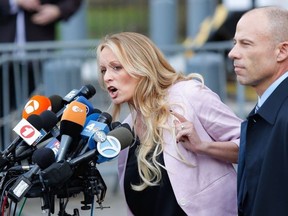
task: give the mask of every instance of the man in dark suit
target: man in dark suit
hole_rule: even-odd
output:
[[[234,46],[228,56],[233,60],[235,73],[240,84],[251,86],[254,88],[258,96],[258,102],[247,118],[242,124],[241,131],[240,146],[238,166],[238,210],[239,216],[288,216],[288,207],[287,203],[288,197],[288,118],[288,37],[288,11],[282,8],[274,7],[263,7],[254,9],[244,14],[240,19],[237,25],[234,40]]]
[[[24,22],[24,28],[25,34],[21,36],[25,37],[25,41],[48,41],[55,40],[56,34],[56,25],[58,21],[62,20],[66,20],[77,11],[81,3],[81,0],[0,0],[0,43],[11,42],[15,42],[16,35],[17,31],[17,19],[19,19],[19,14],[22,14]]]
[[[83,0],[0,0],[0,43],[13,43],[21,45],[27,42],[52,41],[56,39],[56,26],[59,21],[67,20],[77,11]],[[15,92],[15,87],[14,76],[12,63],[5,66],[3,66],[1,62],[0,67],[0,82],[1,86],[0,99],[0,147],[3,147],[8,144],[3,143],[2,126],[1,122],[3,115],[3,103],[7,103],[10,101],[9,106],[12,112],[16,107]],[[21,80],[25,77],[28,77],[28,93],[34,92],[35,87],[34,76],[32,68],[32,64],[29,62],[22,67],[26,67],[29,69],[23,68],[23,73],[16,79]],[[2,81],[4,72],[3,67],[7,70],[7,66],[9,71],[8,76],[9,82],[9,92],[4,92],[3,92]],[[8,102],[3,99],[8,98]],[[4,93],[6,96],[1,96]],[[1,54],[1,48],[0,50],[0,56]]]

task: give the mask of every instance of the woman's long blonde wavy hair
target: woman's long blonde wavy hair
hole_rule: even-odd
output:
[[[196,77],[202,79],[196,73],[186,77],[183,73],[177,73],[165,58],[163,54],[154,44],[149,38],[141,34],[133,32],[122,32],[111,35],[107,35],[97,47],[97,57],[104,47],[109,47],[116,56],[123,67],[131,76],[139,80],[139,82],[134,93],[133,100],[133,104],[128,104],[132,113],[141,113],[141,120],[135,117],[134,122],[134,126],[139,121],[146,126],[140,137],[140,145],[137,154],[138,170],[142,183],[138,185],[133,185],[134,190],[142,190],[149,186],[153,186],[158,184],[162,178],[161,173],[161,165],[157,162],[156,158],[163,150],[163,129],[168,128],[167,121],[170,115],[169,106],[167,100],[168,89],[175,83],[181,80],[187,80]],[[114,103],[112,115],[114,121],[120,116],[121,105]],[[98,70],[100,86],[104,87],[103,75]]]

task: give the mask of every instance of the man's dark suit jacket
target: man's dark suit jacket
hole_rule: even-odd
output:
[[[288,216],[288,125],[288,78],[286,78],[274,91],[260,108],[255,115],[254,110],[250,113],[246,121],[242,122],[238,168],[238,198],[239,216]]]
[[[36,25],[31,22],[31,17],[33,13],[25,11],[24,14],[25,18],[26,40],[30,42],[33,41],[48,41],[55,40],[56,35],[55,30],[56,32],[56,23],[61,20],[67,20],[79,7],[81,3],[81,0],[41,0],[41,4],[49,3],[50,4],[55,4],[59,6],[61,13],[61,17],[56,21],[48,25],[42,26]],[[0,0],[0,43],[10,43],[15,41],[16,27],[16,14],[10,14],[11,9],[9,4],[9,0]]]

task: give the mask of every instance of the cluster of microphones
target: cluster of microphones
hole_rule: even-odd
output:
[[[19,122],[13,129],[17,136],[0,154],[0,173],[1,211],[6,208],[12,203],[17,203],[24,198],[40,197],[43,201],[41,208],[53,214],[55,210],[54,205],[55,197],[60,199],[70,197],[82,192],[84,196],[81,209],[91,209],[95,198],[100,208],[104,200],[107,188],[105,183],[96,165],[113,159],[117,157],[121,150],[132,144],[135,140],[134,136],[128,124],[122,124],[119,122],[113,122],[110,114],[95,108],[89,100],[96,92],[95,88],[91,85],[86,85],[78,89],[73,89],[64,97],[57,95],[53,95],[49,97],[38,95],[31,97],[24,107],[22,114],[22,118]]]

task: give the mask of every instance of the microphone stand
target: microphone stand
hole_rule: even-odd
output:
[[[43,179],[41,175],[39,175],[39,177],[42,187],[42,193],[43,195],[41,199],[42,201],[42,205],[41,207],[42,211],[46,211],[44,210],[48,209],[48,216],[50,216],[52,212],[52,214],[54,214],[55,208],[55,196],[51,192],[49,187],[48,189],[44,183]]]
[[[59,211],[58,216],[80,216],[79,211],[76,207],[73,211],[73,215],[68,214],[65,210],[66,206],[68,201],[67,200],[65,204],[64,202],[64,198],[60,198],[59,201]]]
[[[90,175],[88,178],[90,181],[92,192],[92,193],[96,195],[97,199],[96,201],[99,205],[102,210],[103,208],[102,203],[104,200],[106,194],[107,188],[107,187],[99,171],[96,167],[96,165],[93,160],[90,164]]]
[[[86,210],[90,209],[90,207],[86,204],[92,204],[91,213],[91,215],[94,215],[94,198],[96,194],[97,199],[96,201],[99,205],[99,209],[108,208],[110,207],[103,207],[102,203],[104,200],[106,194],[107,188],[107,187],[99,171],[96,166],[95,159],[92,159],[88,164],[87,175],[87,179],[86,183],[87,183],[86,188],[84,191],[84,201],[80,202],[85,205],[81,207],[81,209]]]

